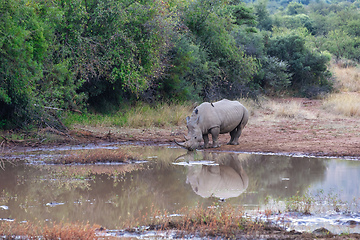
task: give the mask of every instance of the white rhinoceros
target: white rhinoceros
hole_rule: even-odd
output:
[[[247,110],[240,102],[224,99],[215,103],[204,102],[193,110],[191,117],[186,118],[187,122],[188,134],[187,141],[183,143],[179,143],[175,141],[177,144],[190,150],[197,149],[202,141],[204,141],[204,148],[209,148],[209,139],[208,134],[211,134],[213,143],[211,147],[218,147],[218,138],[219,134],[230,133],[231,138],[228,144],[231,145],[239,145],[238,141],[243,129],[248,122],[249,114]]]

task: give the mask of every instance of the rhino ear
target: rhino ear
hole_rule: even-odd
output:
[[[186,117],[187,125],[189,123],[190,117],[188,116]]]

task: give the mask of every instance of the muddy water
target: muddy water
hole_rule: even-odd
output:
[[[27,152],[3,158],[0,170],[0,221],[33,221],[37,220],[54,221],[78,221],[98,224],[109,229],[116,229],[130,218],[139,218],[158,209],[173,213],[185,207],[206,206],[216,203],[238,205],[244,206],[250,215],[258,218],[262,208],[271,209],[275,212],[286,207],[286,199],[296,195],[308,194],[313,197],[312,216],[285,213],[271,216],[272,220],[288,218],[279,223],[287,227],[303,230],[310,230],[323,226],[335,232],[360,232],[360,161],[349,160],[236,153],[219,153],[204,151],[188,153],[184,150],[167,146],[154,147],[134,146],[126,148],[140,155],[142,160],[131,164],[61,165],[43,164],[48,159],[55,158],[67,152],[45,152],[40,149],[35,152]],[[124,146],[111,145],[105,147],[116,149]]]

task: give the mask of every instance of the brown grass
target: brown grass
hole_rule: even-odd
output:
[[[336,79],[335,88],[342,92],[359,92],[360,90],[360,68],[352,67],[342,68],[335,64],[331,66],[331,71],[334,75]]]
[[[308,110],[302,105],[301,101],[294,100],[284,101],[276,99],[272,100],[270,100],[266,99],[261,102],[260,105],[262,109],[263,116],[260,118],[262,119],[274,121],[276,119],[286,118],[289,119],[317,119],[319,116]]]
[[[100,238],[96,234],[96,230],[100,227],[95,225],[91,226],[89,224],[71,223],[47,224],[42,226],[42,223],[35,224],[27,222],[22,222],[20,223],[16,221],[11,222],[5,221],[0,221],[0,235],[2,239],[46,239],[44,240],[53,239],[60,239],[64,240],[77,239],[96,239]]]
[[[127,118],[126,127],[132,127],[136,128],[141,127],[149,127],[156,126],[154,127],[173,126],[178,126],[184,123],[184,119],[192,112],[191,104],[187,103],[183,104],[160,104],[155,107],[151,107],[145,104],[139,105],[131,110],[126,114]]]
[[[200,207],[190,208],[192,209],[185,208],[181,209],[175,217],[174,216],[170,217],[167,213],[161,213],[161,211],[154,211],[149,223],[146,215],[141,222],[132,222],[130,226],[150,226],[150,230],[159,230],[163,231],[176,229],[184,236],[187,234],[193,234],[201,236],[208,236],[215,237],[220,236],[223,238],[234,238],[238,235],[252,235],[256,234],[258,230],[264,228],[264,224],[262,223],[252,221],[245,218],[243,210],[240,208],[235,208],[229,204],[222,207],[215,204],[206,208]],[[131,231],[133,230],[129,229],[127,230]]]
[[[119,162],[126,162],[131,159],[135,158],[129,155],[129,154],[125,152],[120,149],[92,149],[90,150],[77,151],[67,155],[65,155],[55,160],[54,163],[61,164],[69,164],[73,163],[88,164],[98,163]]]
[[[332,113],[346,116],[351,117],[359,117],[360,115],[360,94],[356,93],[340,93],[338,94],[332,94],[327,97],[324,101],[323,106],[324,108]]]

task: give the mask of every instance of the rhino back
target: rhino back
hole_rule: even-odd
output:
[[[199,126],[202,131],[203,134],[207,134],[209,130],[209,129],[220,126],[221,124],[221,118],[220,120],[216,111],[214,111],[214,108],[210,103],[206,102],[205,102],[200,105],[196,108],[199,110],[200,117]]]
[[[237,101],[230,101],[225,99],[220,101],[213,104],[214,106],[213,108],[216,112],[218,117],[220,121],[220,133],[225,133],[229,132],[233,130],[239,125],[242,120],[244,115],[245,109],[243,105]]]
[[[209,130],[215,127],[220,127],[220,132],[225,133],[229,132],[236,128],[242,120],[245,110],[244,106],[237,101],[232,101],[225,99],[213,103],[205,102],[198,106],[193,112],[191,116],[192,121],[195,121],[200,115],[199,126],[203,134],[208,134]]]

